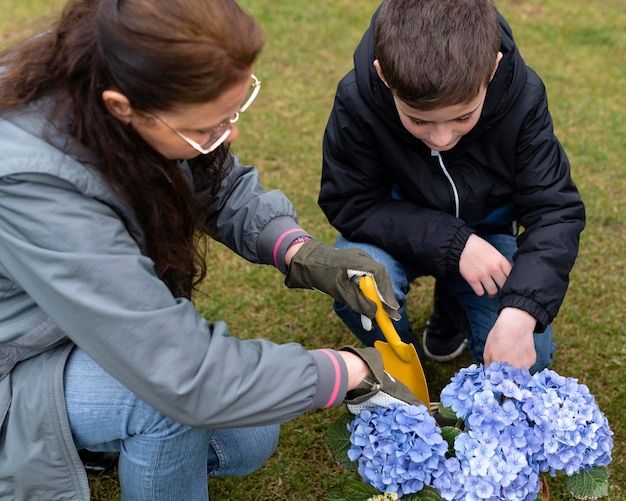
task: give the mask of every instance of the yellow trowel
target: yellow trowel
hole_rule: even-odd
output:
[[[400,381],[412,391],[414,395],[428,407],[430,406],[429,394],[426,380],[420,360],[414,346],[403,342],[394,327],[392,321],[386,313],[378,296],[374,279],[370,276],[361,276],[359,284],[364,295],[376,304],[377,308],[375,319],[387,342],[381,341],[375,341],[375,348],[381,352],[385,370],[392,376]]]

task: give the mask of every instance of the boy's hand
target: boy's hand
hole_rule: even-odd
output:
[[[502,310],[487,338],[483,354],[485,367],[495,361],[505,361],[515,366],[530,368],[536,363],[536,353],[533,334],[536,324],[535,318],[525,311],[516,308],[508,307]]]
[[[493,246],[483,239],[472,233],[467,242],[464,249],[461,254],[459,264],[459,272],[478,296],[482,296],[485,292],[491,297],[495,296],[504,284],[512,268],[512,264]]]

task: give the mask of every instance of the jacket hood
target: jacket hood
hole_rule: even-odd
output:
[[[489,85],[480,120],[468,136],[482,133],[507,112],[520,94],[526,81],[526,66],[515,44],[511,28],[503,17],[499,15],[501,31],[501,50],[503,57],[493,78]],[[409,134],[401,123],[390,91],[378,76],[373,64],[376,57],[374,47],[374,38],[375,26],[381,6],[379,6],[372,18],[370,26],[365,33],[355,51],[353,56],[354,64],[355,79],[361,95],[378,116],[390,127],[397,129],[399,134]]]

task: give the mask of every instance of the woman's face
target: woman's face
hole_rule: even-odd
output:
[[[130,122],[135,129],[149,145],[168,159],[192,159],[200,154],[196,149],[185,141],[179,134],[183,135],[199,144],[204,146],[223,135],[230,128],[226,140],[233,143],[238,134],[236,125],[229,122],[240,109],[250,91],[251,83],[251,72],[250,75],[234,86],[228,89],[215,100],[200,104],[184,104],[178,106],[173,110],[156,114],[132,113]]]

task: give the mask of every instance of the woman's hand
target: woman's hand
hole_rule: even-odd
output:
[[[374,278],[384,308],[388,315],[395,319],[399,319],[398,311],[399,305],[395,297],[390,279],[384,266],[371,258],[367,253],[359,249],[337,249],[316,240],[310,240],[301,244],[295,244],[288,252],[295,248],[289,256],[289,266],[285,281],[286,287],[316,289],[329,295],[339,302],[347,304],[352,310],[371,319],[375,318],[377,306],[363,295],[359,286],[358,276],[368,275]]]
[[[408,387],[398,380],[390,376],[385,369],[381,353],[374,347],[363,348],[343,347],[338,353],[345,361],[348,373],[348,391],[344,401],[349,411],[354,414],[358,414],[361,410],[376,407],[385,407],[393,403],[398,403],[406,405],[424,405],[424,403],[415,396]]]

